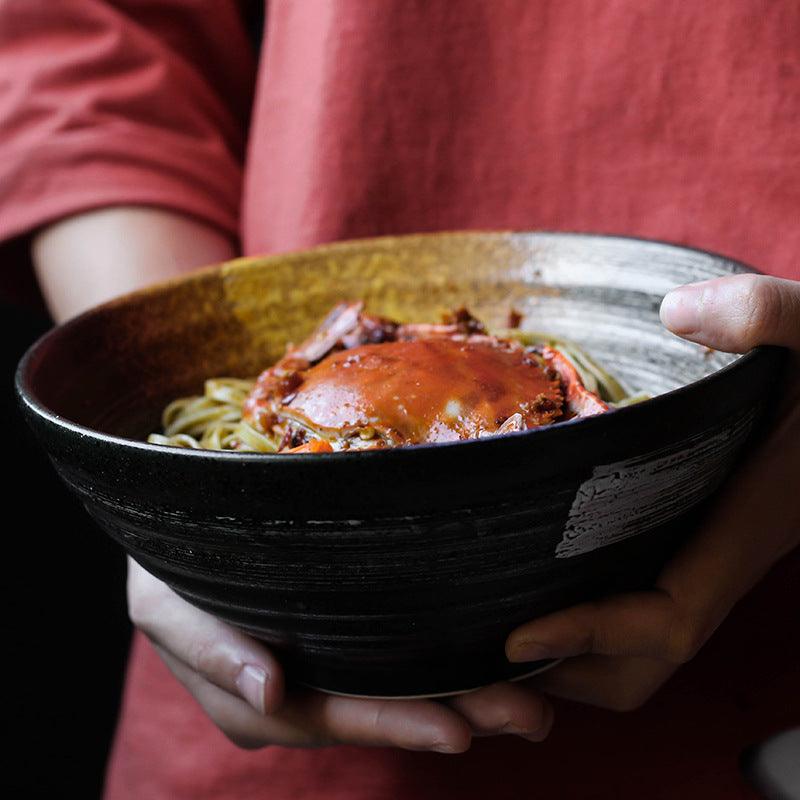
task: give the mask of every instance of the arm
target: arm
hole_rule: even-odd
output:
[[[195,218],[236,238],[246,132],[256,63],[242,22],[238,0],[160,0],[155,4],[134,0],[3,0],[0,8],[0,240],[40,228],[49,223],[95,209],[133,205],[166,209]]]
[[[165,210],[140,207],[114,207],[71,217],[43,229],[33,238],[33,260],[36,273],[52,315],[59,322],[113,297],[207,264],[223,261],[236,256],[235,244],[226,234],[201,221]]]
[[[700,530],[662,572],[653,590],[608,598],[548,615],[519,628],[508,638],[507,653],[512,662],[570,656],[564,663],[534,682],[537,686],[554,695],[619,710],[634,709],[643,704],[681,664],[693,658],[738,601],[784,556],[800,543],[800,502],[796,491],[800,469],[800,282],[757,276],[736,276],[683,287],[668,294],[660,310],[665,326],[687,339],[730,352],[744,352],[759,344],[780,345],[791,349],[791,360],[777,414],[777,422],[766,441],[728,481]]]

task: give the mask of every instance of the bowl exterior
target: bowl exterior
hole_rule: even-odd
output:
[[[137,561],[190,602],[271,644],[291,679],[336,693],[395,697],[452,693],[530,672],[539,665],[512,665],[504,658],[504,639],[517,625],[535,617],[597,596],[651,585],[662,565],[699,523],[709,501],[744,449],[755,444],[785,357],[781,350],[763,347],[731,363],[666,336],[657,323],[657,298],[670,284],[741,269],[718,257],[651,243],[562,236],[471,234],[439,274],[435,262],[453,245],[434,238],[410,244],[431,292],[485,305],[489,312],[530,301],[550,327],[568,323],[625,377],[647,372],[656,382],[671,373],[661,395],[646,403],[540,430],[471,442],[320,456],[189,452],[136,442],[114,419],[132,420],[143,409],[142,425],[151,424],[161,402],[199,378],[231,371],[252,375],[252,364],[230,361],[234,352],[279,353],[280,309],[303,305],[296,276],[317,271],[325,288],[340,274],[348,292],[357,291],[359,274],[380,308],[424,319],[431,311],[414,307],[401,258],[396,282],[382,269],[398,244],[354,243],[332,251],[347,256],[339,272],[320,254],[268,265],[277,297],[273,305],[253,288],[255,270],[225,269],[103,307],[52,333],[31,350],[18,370],[17,384],[24,412],[59,473],[100,525]],[[316,318],[332,297],[312,288],[309,314]],[[303,323],[286,317],[286,330],[301,331]],[[262,311],[241,305],[262,297]],[[187,360],[185,342],[198,342]],[[615,317],[600,316],[616,302]]]
[[[138,446],[121,449],[116,442],[81,436],[27,408],[29,419],[61,475],[100,525],[146,568],[190,602],[275,646],[292,679],[326,690],[358,695],[411,696],[455,692],[527,673],[537,665],[511,665],[504,659],[503,642],[514,627],[536,616],[601,595],[650,585],[667,557],[689,534],[756,424],[766,401],[759,389],[773,380],[781,354],[765,350],[742,367],[697,390],[655,400],[650,404],[547,430],[473,443],[470,447],[433,447],[317,458],[208,456],[186,459],[182,452]]]

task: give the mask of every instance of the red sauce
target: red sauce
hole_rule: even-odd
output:
[[[492,433],[513,414],[520,413],[526,428],[550,423],[560,416],[563,398],[558,377],[547,373],[533,357],[521,348],[492,340],[468,341],[450,338],[430,338],[416,340],[363,345],[333,353],[303,373],[303,380],[282,410],[318,429],[341,432],[372,428],[397,444],[473,438],[484,432]]]

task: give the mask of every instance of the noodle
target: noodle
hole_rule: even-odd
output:
[[[185,448],[219,450],[235,450],[241,452],[273,452],[277,449],[268,438],[242,421],[242,407],[256,381],[234,378],[215,378],[205,381],[204,395],[176,399],[165,408],[162,415],[162,434],[152,434],[147,438],[149,443]]]

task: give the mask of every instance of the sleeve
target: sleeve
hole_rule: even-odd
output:
[[[60,217],[100,207],[123,204],[153,205],[192,214],[238,237],[243,156],[256,62],[236,0],[0,0],[0,242]]]

